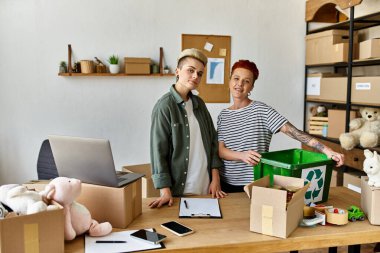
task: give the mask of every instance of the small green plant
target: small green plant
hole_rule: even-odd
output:
[[[67,67],[67,65],[65,61],[61,61],[59,66],[65,68]]]
[[[109,63],[112,64],[118,64],[119,58],[117,55],[111,55],[108,60]]]

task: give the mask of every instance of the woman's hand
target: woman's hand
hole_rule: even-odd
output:
[[[250,150],[246,151],[240,152],[240,160],[248,164],[249,165],[253,166],[257,165],[260,161],[261,155],[257,152],[253,150]]]
[[[330,158],[336,162],[336,167],[339,167],[343,165],[344,163],[344,155],[340,153],[336,152],[331,149],[326,147],[323,151],[327,156],[329,158]]]
[[[227,194],[221,190],[220,182],[219,171],[218,169],[212,169],[212,180],[209,187],[209,192],[212,196],[212,198],[223,198],[228,195]]]
[[[164,205],[167,204],[168,204],[169,207],[173,205],[173,199],[170,188],[166,187],[168,188],[164,188],[160,189],[160,194],[161,196],[149,204],[149,207],[152,208],[159,208]]]

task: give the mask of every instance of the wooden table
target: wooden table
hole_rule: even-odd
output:
[[[362,221],[350,222],[344,226],[318,226],[314,228],[299,227],[286,239],[267,236],[249,231],[250,201],[245,193],[233,193],[226,198],[220,200],[220,204],[223,216],[223,219],[178,219],[178,203],[179,199],[175,199],[174,205],[171,208],[166,206],[159,209],[151,209],[146,206],[153,199],[143,199],[143,210],[141,215],[128,226],[128,230],[144,228],[154,228],[160,233],[167,235],[167,239],[164,242],[166,248],[158,251],[173,252],[232,252],[236,253],[243,252],[278,252],[329,247],[372,243],[380,241],[380,226],[373,226],[369,224],[368,220]],[[327,204],[342,208],[347,208],[352,204],[360,206],[360,194],[343,187],[335,187],[330,189],[329,199]],[[194,229],[196,233],[183,237],[179,237],[160,227],[160,224],[171,220],[176,220]],[[65,244],[65,252],[75,253],[84,252],[84,241],[83,237],[79,237],[74,240]]]

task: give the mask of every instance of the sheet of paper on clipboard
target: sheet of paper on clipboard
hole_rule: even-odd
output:
[[[222,218],[222,216],[219,204],[219,200],[216,198],[180,198],[179,218]]]

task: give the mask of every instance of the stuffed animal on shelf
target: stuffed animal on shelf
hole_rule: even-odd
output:
[[[38,192],[34,191],[28,190],[26,186],[19,185],[15,184],[4,185],[0,186],[0,201],[6,205],[19,215],[23,215],[36,213],[48,210],[47,204],[43,202],[42,196]]]
[[[325,106],[323,105],[317,105],[319,106],[314,106],[310,107],[310,112],[312,116],[321,117],[327,117],[327,110]]]
[[[364,161],[363,165],[363,169],[367,174],[369,179],[368,181],[368,185],[378,187],[380,187],[380,157],[375,150],[373,153],[369,150],[367,149],[363,151],[366,158]]]
[[[91,215],[88,209],[74,200],[81,194],[81,181],[77,179],[62,177],[57,177],[50,182],[45,188],[43,195],[49,200],[53,200],[62,205],[64,209],[65,219],[64,232],[65,240],[73,240],[78,235],[88,232],[90,236],[104,236],[108,234],[112,231],[112,227],[109,222],[99,223],[92,219]]]
[[[351,120],[350,125],[350,132],[341,134],[339,138],[342,147],[347,150],[351,150],[352,149],[359,144],[365,148],[375,147],[379,144],[380,130],[380,109],[376,108],[364,107],[360,111],[362,118],[358,118]]]

